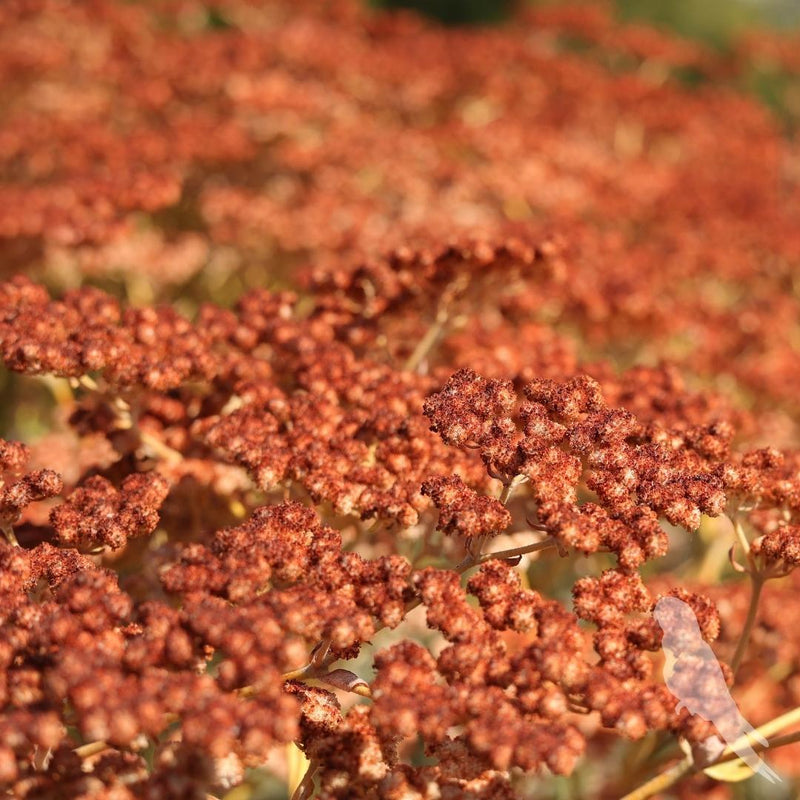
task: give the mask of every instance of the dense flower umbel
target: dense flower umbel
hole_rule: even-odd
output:
[[[56,531],[59,544],[74,547],[95,547],[101,544],[115,549],[123,546],[129,537],[152,533],[159,521],[157,510],[167,495],[169,486],[165,478],[156,473],[129,475],[122,483],[120,492],[116,491],[111,483],[101,476],[91,477],[82,488],[74,490],[66,500],[52,512],[51,522]]]
[[[0,131],[0,239],[4,268],[34,270],[63,286],[77,273],[107,280],[132,275],[168,295],[210,265],[209,293],[225,278],[266,262],[282,275],[297,263],[309,264],[307,285],[323,300],[314,312],[332,324],[334,335],[351,346],[404,356],[438,318],[446,346],[427,362],[432,368],[470,366],[486,373],[544,375],[590,339],[593,349],[651,362],[665,353],[702,373],[723,373],[765,400],[796,406],[798,356],[787,333],[799,323],[791,288],[798,257],[796,151],[762,107],[728,88],[689,90],[680,79],[688,70],[698,77],[753,84],[753,75],[772,77],[776,96],[791,97],[791,74],[797,67],[795,40],[754,33],[724,56],[643,27],[619,24],[606,8],[528,8],[503,33],[438,29],[406,16],[375,15],[357,0],[317,3],[224,1],[217,12],[224,28],[208,24],[208,8],[196,0],[167,0],[135,7],[113,0],[64,6],[54,0],[5,2],[0,20],[0,101],[6,111]]]
[[[153,381],[149,353],[137,343],[146,314],[109,313],[93,326],[96,379],[79,378],[73,426],[86,435],[107,437],[120,460],[107,474],[88,477],[45,517],[34,514],[25,527],[33,548],[14,547],[13,532],[30,504],[62,489],[54,473],[50,492],[33,491],[43,471],[24,474],[27,452],[20,444],[3,443],[4,469],[10,483],[5,601],[5,698],[12,727],[2,737],[4,778],[21,792],[77,778],[50,771],[31,773],[28,758],[39,747],[53,750],[53,766],[76,745],[67,725],[122,756],[172,731],[169,754],[152,773],[131,762],[137,785],[155,787],[183,757],[204,763],[196,780],[211,788],[223,780],[216,760],[232,755],[244,764],[257,763],[275,743],[299,737],[328,795],[390,793],[410,784],[462,791],[477,781],[510,798],[509,768],[569,774],[594,744],[586,713],[629,739],[662,729],[700,743],[714,731],[707,723],[674,710],[674,700],[659,681],[651,653],[660,649],[659,628],[650,616],[655,599],[638,574],[640,564],[665,556],[670,545],[662,520],[695,531],[702,516],[759,503],[752,522],[764,532],[751,551],[787,569],[793,568],[794,488],[793,457],[773,450],[731,455],[731,421],[673,384],[673,404],[697,408],[686,424],[662,402],[643,400],[659,370],[640,370],[599,382],[585,375],[516,384],[461,369],[422,402],[433,379],[370,362],[332,339],[321,320],[295,313],[292,298],[259,293],[244,298],[233,314],[206,307],[202,334],[176,315],[153,315],[151,323],[177,334],[159,346],[188,352]],[[493,537],[526,527],[520,513],[558,547],[542,559],[615,553],[617,566],[573,583],[574,615],[555,599],[523,588],[512,561],[487,560],[466,584],[480,607],[470,605],[456,570],[419,567],[393,550],[387,527],[371,547],[359,517],[397,526],[421,523],[442,531],[469,554],[459,570],[486,561]],[[95,309],[116,306],[92,288],[55,303],[22,279],[5,286],[3,351],[14,370],[79,376],[85,360],[76,349]],[[181,474],[225,490],[210,468],[228,461],[243,465],[270,499],[237,525],[198,529],[189,542],[177,538],[145,555],[146,571],[124,591],[113,574],[76,552],[106,547],[110,565],[144,557],[134,541],[153,537],[160,519],[175,520]],[[428,624],[450,643],[436,657],[409,640],[377,654],[371,709],[340,710],[329,690],[313,693],[302,678],[324,677],[335,659],[353,659],[382,627],[397,627],[420,601]],[[403,759],[404,740],[419,732],[431,753],[459,751],[474,762],[475,775],[425,767],[412,769]],[[707,597],[671,587],[694,608],[709,641],[720,632],[716,610]],[[301,486],[314,504],[329,503],[332,525],[303,503],[274,495]],[[628,401],[637,412],[609,405],[605,394]],[[365,556],[344,546],[355,535],[365,548]],[[494,478],[506,487],[501,499],[490,496]],[[229,483],[247,503],[247,482]],[[92,776],[115,775],[92,761]],[[17,320],[35,318],[38,324],[27,331]],[[178,605],[166,605],[159,584]]]

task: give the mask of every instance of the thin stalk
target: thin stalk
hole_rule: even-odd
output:
[[[788,727],[800,724],[800,707],[797,707],[761,725],[756,729],[759,735],[768,740],[773,736]],[[748,734],[744,734],[739,740],[730,744],[723,752],[724,755],[734,752],[734,747],[738,747],[741,744],[748,744],[754,746]]]
[[[292,794],[292,800],[307,800],[312,797],[314,790],[314,778],[319,768],[319,763],[315,760],[311,760],[308,768],[300,783],[296,788]]]
[[[800,741],[800,731],[783,735],[770,739],[766,745],[759,742],[749,742],[750,747],[757,753],[770,749],[771,750],[780,747],[795,743]],[[724,755],[714,762],[715,765],[737,760],[742,758],[733,751]]]
[[[93,741],[73,749],[73,752],[80,758],[87,758],[102,752],[110,747],[107,742],[100,740],[102,741]]]
[[[183,460],[183,456],[179,451],[175,450],[147,431],[138,430],[140,441],[154,453],[157,457],[174,464],[179,463]]]
[[[170,463],[180,463],[184,458],[183,454],[170,447],[150,432],[140,429],[130,403],[121,397],[114,397],[110,403],[117,416],[119,430],[128,430],[135,429],[142,444],[149,449],[156,457]],[[103,393],[104,389],[92,378],[88,375],[84,375],[74,380],[74,385],[79,386],[92,393]]]
[[[776,737],[768,742],[767,746],[757,743],[751,745],[756,752],[760,752],[768,748],[774,749],[780,747],[798,742],[800,742],[800,731]],[[735,754],[728,754],[720,761],[734,760]]]
[[[404,364],[405,371],[417,371],[422,362],[435,345],[443,332],[448,320],[449,316],[448,312],[444,309],[440,309],[437,313],[435,319]]]
[[[313,648],[309,662],[300,667],[281,675],[281,681],[297,680],[320,677],[325,675],[329,667],[335,659],[331,657],[330,640],[324,639]],[[249,697],[255,694],[255,689],[251,684],[238,689],[237,692],[240,697]]]
[[[483,534],[478,538],[477,543],[474,547],[470,545],[470,540],[467,540],[467,554],[463,560],[455,567],[456,571],[462,573],[474,565],[482,563],[486,560],[483,553],[483,548],[490,534]],[[507,505],[516,487],[527,480],[525,476],[517,475],[510,480],[504,480],[503,484],[503,488],[497,500],[503,505]],[[495,554],[486,554],[486,558],[494,558],[499,557]],[[519,553],[513,553],[510,555],[516,555]]]
[[[751,590],[750,601],[747,616],[733,657],[730,666],[734,676],[735,677],[743,659],[749,642],[750,636],[756,620],[759,602],[764,583],[764,578],[757,572],[750,572],[751,584]]]
[[[73,748],[73,752],[81,758],[87,758],[102,752],[113,747],[104,740],[95,740]],[[179,717],[176,713],[169,712],[164,715],[164,721],[166,725],[171,725],[179,721]]]
[[[21,547],[17,539],[12,526],[10,524],[3,522],[5,523],[0,523],[0,526],[5,537],[9,544],[15,547]]]
[[[521,474],[517,474],[509,481],[503,481],[503,488],[498,498],[499,502],[504,505],[507,505],[514,491],[518,486],[528,482],[528,477]]]
[[[738,513],[734,515],[732,520],[736,536],[749,562],[751,560],[751,554],[750,545],[739,517]]]
[[[506,559],[551,548],[556,546],[556,541],[551,537],[547,537],[546,539],[527,545],[516,548],[482,554],[478,560],[478,563],[483,563],[490,560],[497,559]]]

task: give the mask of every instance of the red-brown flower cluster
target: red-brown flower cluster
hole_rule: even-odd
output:
[[[582,375],[517,383],[484,377],[464,368],[426,398],[434,379],[372,361],[337,341],[322,316],[299,314],[294,298],[260,292],[244,297],[232,313],[206,306],[201,327],[173,315],[169,324],[177,354],[190,347],[192,364],[150,381],[140,364],[147,356],[135,331],[147,315],[116,314],[94,328],[95,346],[103,355],[89,378],[75,355],[95,308],[112,302],[92,288],[54,303],[24,279],[3,288],[7,365],[24,372],[74,377],[75,408],[69,420],[80,435],[106,436],[120,459],[106,472],[82,480],[47,517],[33,516],[26,527],[30,550],[8,545],[6,704],[17,736],[4,737],[6,778],[16,791],[31,794],[85,779],[73,770],[54,771],[73,749],[93,778],[113,787],[130,768],[134,796],[154,791],[170,773],[195,759],[194,785],[213,789],[241,779],[243,766],[263,760],[274,743],[298,738],[325,793],[332,797],[392,795],[435,784],[442,790],[514,797],[508,771],[570,773],[595,746],[590,718],[628,738],[640,738],[651,729],[684,735],[699,747],[714,732],[709,722],[675,711],[675,700],[658,678],[652,654],[660,647],[653,600],[637,570],[644,561],[662,558],[670,548],[664,521],[695,531],[702,515],[745,514],[761,537],[753,539],[750,557],[790,569],[796,475],[793,456],[767,449],[731,456],[732,418],[723,404],[700,401],[658,368],[614,376],[600,368],[601,382]],[[558,600],[524,588],[513,565],[525,553],[558,546],[538,558],[583,558],[611,550],[617,567],[573,582],[574,614]],[[254,483],[237,480],[230,502],[253,505],[244,523],[193,526],[194,533],[170,529],[181,518],[182,482],[225,493],[215,469],[228,461],[246,467]],[[449,643],[436,658],[411,640],[376,655],[377,676],[371,687],[333,662],[356,658],[382,627],[396,627],[421,602],[427,623]],[[442,553],[465,557],[461,571],[481,564],[465,586],[480,608],[469,605],[457,571],[415,565],[398,551],[398,533],[427,541],[435,527],[455,537]],[[697,612],[700,628],[710,641],[720,632],[716,609],[702,594],[670,587]],[[372,707],[344,711],[330,689],[312,691],[303,680],[372,696]],[[492,556],[488,548],[501,535],[520,536],[526,515],[538,540]],[[408,738],[418,733],[439,767],[414,766],[405,759]],[[74,549],[116,565],[144,564],[123,590],[114,575]],[[7,471],[16,476],[24,470],[25,448],[7,442]],[[150,770],[136,753],[155,742],[159,758]],[[133,758],[127,768],[103,766],[112,755]],[[239,778],[229,778],[222,761],[236,759]],[[50,331],[54,320],[66,341],[60,350]],[[444,753],[473,765],[460,772]],[[317,506],[329,525],[292,493]]]
[[[51,520],[59,545],[71,547],[89,547],[106,546],[114,549],[122,547],[130,537],[151,534],[159,522],[157,510],[167,495],[169,487],[166,479],[156,473],[129,475],[122,483],[119,493],[108,480],[100,476],[91,477],[82,488],[75,489],[64,502],[52,511]]]
[[[11,442],[0,439],[0,525],[7,539],[14,541],[13,527],[20,519],[25,509],[33,503],[59,494],[63,487],[61,477],[51,469],[42,469],[26,472],[25,468],[29,459],[29,449],[19,442]]]
[[[477,448],[490,474],[502,476],[506,482],[524,476],[536,501],[536,513],[541,524],[564,545],[575,548],[586,554],[605,548],[617,553],[622,567],[632,570],[646,560],[666,554],[668,537],[658,522],[659,516],[690,530],[698,528],[703,513],[713,516],[722,513],[726,500],[718,449],[709,444],[695,449],[686,440],[716,441],[711,429],[692,429],[681,436],[657,425],[642,426],[628,410],[607,408],[598,383],[584,375],[562,383],[540,378],[522,387],[525,400],[518,400],[509,382],[487,380],[464,368],[449,380],[442,391],[426,401],[425,411],[446,443]],[[450,500],[441,489],[433,496],[437,506],[449,508]],[[598,502],[578,501],[581,487],[594,493]],[[719,433],[726,433],[725,423],[718,424]],[[468,515],[459,523],[467,528]],[[462,500],[466,508],[476,503]]]

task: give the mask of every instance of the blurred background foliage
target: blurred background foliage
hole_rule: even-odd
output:
[[[791,28],[800,25],[800,4],[795,0],[705,0],[701,2],[694,0],[615,0],[614,4],[622,20],[632,20],[644,22],[676,32],[684,36],[703,40],[710,44],[722,47],[726,47],[735,36],[753,27]]]
[[[645,22],[720,46],[726,45],[734,35],[754,25],[783,28],[800,26],[800,4],[795,0],[610,0],[621,19]],[[372,0],[373,5],[386,8],[407,8],[416,10],[448,24],[483,24],[503,21],[517,6],[527,2],[533,4],[551,4],[560,0]]]
[[[622,22],[648,24],[664,31],[700,41],[722,52],[731,49],[737,38],[748,32],[764,29],[795,32],[800,28],[800,0],[586,0],[587,5],[611,6]],[[448,25],[474,25],[499,24],[510,17],[517,8],[526,5],[543,5],[564,4],[563,0],[366,0],[376,7],[412,9]],[[753,63],[736,87],[756,97],[770,109],[788,134],[795,134],[800,128],[800,77],[787,72],[774,63]],[[684,81],[688,86],[700,85],[705,82],[704,76],[691,70]]]

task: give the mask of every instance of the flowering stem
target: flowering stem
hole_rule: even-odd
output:
[[[750,601],[747,616],[733,657],[730,665],[734,678],[742,661],[748,645],[750,637],[757,615],[759,602],[764,582],[764,577],[756,571],[750,572],[751,584],[751,590]]]
[[[780,731],[795,725],[800,724],[800,706],[795,708],[759,726],[756,730],[759,735],[768,740]],[[755,747],[747,734],[746,734],[738,740],[743,743],[745,741]],[[723,753],[727,756],[730,753],[735,752],[730,744]]]
[[[280,678],[284,681],[293,680],[298,680],[303,678],[312,677],[313,667],[311,664],[307,664],[302,667],[283,674]],[[238,693],[243,696],[251,693],[251,687],[243,687]]]
[[[478,563],[483,563],[489,560],[496,559],[504,559],[539,551],[556,546],[556,540],[550,536],[545,539],[528,545],[501,551],[497,551],[483,554],[478,558]]]
[[[35,752],[33,759],[33,766],[36,771],[44,771],[47,769],[52,758],[53,752],[51,748],[46,748],[37,746]]]
[[[466,548],[467,554],[463,560],[456,566],[456,570],[462,573],[471,567],[484,561],[483,547],[492,534],[490,533],[482,533],[476,540],[477,543],[473,545],[470,539],[467,539]],[[505,506],[509,501],[513,492],[517,485],[526,481],[526,477],[522,475],[517,475],[510,479],[504,478],[499,478],[503,483],[503,488],[498,498],[498,502]],[[497,557],[495,554],[486,554],[491,558]]]
[[[779,736],[769,740],[767,744],[762,744],[759,742],[750,742],[749,744],[755,752],[761,752],[767,749],[773,749],[798,742],[800,739],[800,730],[796,732]],[[714,762],[714,765],[729,762],[741,758],[737,753],[731,752],[724,755]]]
[[[167,445],[156,436],[145,430],[140,430],[130,403],[121,397],[114,397],[110,404],[117,416],[119,430],[126,430],[135,429],[141,443],[150,450],[155,457],[174,464],[183,461],[183,454]],[[92,393],[104,395],[108,392],[89,375],[83,375],[76,379],[72,379],[72,385],[79,386]]]
[[[330,647],[330,639],[323,639],[313,649],[308,663],[294,670],[284,673],[281,677],[282,681],[297,680],[319,677],[325,675],[329,667],[336,659],[332,657]],[[240,697],[248,697],[253,695],[255,690],[251,684],[237,690]]]
[[[73,752],[80,758],[87,758],[97,754],[109,748],[109,746],[107,742],[101,740],[97,741],[93,741],[73,749]]]
[[[796,731],[796,732],[775,737],[774,739],[768,741],[768,745],[763,745],[759,743],[753,743],[753,748],[757,753],[768,748],[776,748],[795,743],[800,741],[800,731]],[[731,753],[721,760],[722,761],[733,760],[736,754]]]
[[[319,764],[316,760],[311,760],[307,770],[300,783],[292,794],[292,800],[306,800],[312,796],[314,789],[314,777],[319,768]]]
[[[738,514],[738,513],[734,515],[732,520],[736,536],[749,562],[751,556],[750,545]]]
[[[12,526],[6,522],[0,524],[0,526],[5,537],[9,544],[15,547],[21,547],[17,539]]]
[[[449,316],[446,310],[443,308],[437,312],[435,319],[404,364],[404,369],[408,371],[417,371],[422,362],[432,349],[441,335],[447,322]]]
[[[527,482],[529,480],[527,476],[522,474],[517,474],[511,479],[503,482],[503,488],[499,497],[498,501],[505,506],[510,500],[512,494],[517,486]]]
[[[167,462],[175,464],[183,461],[183,455],[178,451],[170,447],[153,435],[146,431],[138,430],[140,441],[154,453],[156,457],[160,458]]]

